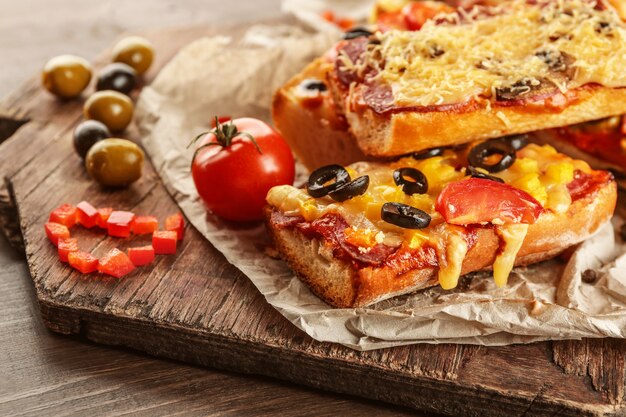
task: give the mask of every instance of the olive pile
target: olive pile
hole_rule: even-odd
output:
[[[104,186],[118,187],[128,185],[141,177],[143,166],[144,154],[140,147],[128,140],[112,138],[113,134],[123,132],[133,119],[134,105],[129,95],[138,85],[139,77],[148,70],[154,60],[154,49],[148,40],[138,37],[128,37],[123,39],[113,48],[112,63],[106,66],[99,72],[96,82],[96,91],[85,102],[83,106],[84,121],[79,124],[74,131],[73,144],[77,154],[85,160],[85,166],[90,176]],[[87,61],[80,57],[72,55],[61,55],[50,60],[45,66],[42,72],[42,86],[60,99],[71,99],[79,97],[88,86],[92,78],[92,67]]]

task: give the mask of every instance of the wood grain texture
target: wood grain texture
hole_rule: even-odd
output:
[[[44,321],[54,332],[77,335],[98,343],[125,346],[155,355],[211,367],[272,376],[322,389],[345,393],[450,415],[623,415],[623,350],[608,343],[598,346],[598,355],[586,354],[587,373],[577,372],[584,367],[580,352],[567,356],[549,343],[491,348],[450,345],[421,345],[359,353],[334,344],[316,342],[293,326],[268,305],[250,282],[192,228],[188,228],[177,256],[161,257],[148,269],[140,269],[122,280],[80,276],[58,261],[56,252],[45,238],[42,226],[50,210],[61,203],[87,200],[98,206],[110,206],[156,215],[161,218],[178,210],[148,163],[141,181],[124,190],[112,192],[101,189],[88,179],[71,147],[71,131],[80,118],[80,102],[58,103],[32,83],[0,105],[26,117],[29,121],[1,146],[0,167],[12,186],[30,270]],[[183,45],[201,35],[216,33],[206,28],[156,32],[147,34],[158,46],[159,59],[150,77]],[[100,256],[114,246],[124,248],[143,240],[113,241],[100,234],[77,229],[82,248]],[[238,36],[240,28],[220,32]],[[138,141],[136,130],[130,129],[126,134]],[[106,52],[95,64],[100,65],[107,60]]]

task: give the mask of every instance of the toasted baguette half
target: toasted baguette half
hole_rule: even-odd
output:
[[[333,163],[345,165],[356,161],[369,159],[357,145],[355,139],[348,131],[345,118],[337,113],[332,96],[326,91],[315,93],[306,92],[301,84],[306,81],[317,81],[325,83],[330,64],[323,58],[319,58],[310,64],[275,93],[273,100],[272,111],[274,123],[298,158],[308,169],[313,170],[320,166]]]
[[[366,306],[388,298],[437,285],[440,262],[455,248],[447,243],[436,248],[438,261],[431,261],[415,265],[410,262],[385,262],[373,265],[362,265],[337,255],[337,246],[325,237],[313,237],[304,233],[312,223],[282,212],[280,207],[269,205],[265,211],[267,228],[277,249],[283,258],[309,288],[329,305],[342,308]],[[586,239],[611,218],[615,209],[617,197],[616,185],[609,175],[606,181],[599,182],[583,196],[574,201],[565,212],[559,213],[548,210],[542,213],[534,223],[530,225],[514,261],[514,266],[526,265],[549,259]],[[477,227],[470,230],[474,241],[462,261],[460,274],[467,274],[475,271],[490,270],[503,248],[503,241],[498,227]],[[443,236],[449,226],[445,222],[434,226],[430,236]],[[418,259],[422,256],[417,253],[411,257]],[[345,233],[345,228],[337,233]]]
[[[417,32],[397,31],[374,35],[365,43],[362,37],[337,44],[337,58],[328,79],[339,112],[345,116],[350,130],[364,154],[382,157],[396,156],[438,146],[457,145],[474,141],[568,125],[626,113],[626,79],[616,65],[608,65],[626,56],[626,42],[616,40],[609,31],[626,33],[626,26],[612,9],[588,11],[589,20],[582,19],[578,26],[589,25],[597,19],[607,19],[607,33],[598,28],[585,36],[557,34],[549,23],[538,24],[531,9],[558,4],[547,0],[539,0],[537,5],[521,0],[508,0],[487,14],[491,17],[448,17],[462,23],[446,25],[430,22]],[[563,16],[568,7],[586,8],[584,1],[564,0],[554,14]],[[587,42],[605,42],[605,53],[591,47]],[[469,44],[456,47],[454,39],[468,38]],[[595,71],[604,75],[590,78],[585,74]],[[497,21],[506,17],[508,9],[513,20]],[[468,88],[467,78],[478,81]],[[514,60],[513,68],[505,66],[510,60]],[[432,47],[435,54],[425,58]],[[539,56],[545,62],[536,65]],[[600,65],[606,61],[606,72]],[[482,56],[489,56],[485,65]],[[516,47],[528,44],[528,49]]]
[[[465,112],[446,111],[418,112],[406,111],[381,115],[366,107],[353,111],[348,107],[343,110],[349,125],[349,129],[363,153],[373,156],[382,157],[396,156],[440,146],[454,146],[480,140],[568,125],[626,113],[626,89],[598,87],[581,89],[577,94],[578,99],[560,111],[544,106],[517,105],[498,108],[488,108],[484,107]]]

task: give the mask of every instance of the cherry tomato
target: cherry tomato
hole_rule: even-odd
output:
[[[239,118],[224,124],[217,122],[216,127],[201,138],[201,145],[196,152],[192,164],[192,176],[199,194],[209,209],[222,218],[234,221],[253,221],[262,219],[266,195],[270,188],[279,185],[292,184],[295,176],[295,163],[290,148],[281,136],[269,126],[262,121],[250,118]]]
[[[410,2],[401,10],[408,30],[415,31],[421,29],[425,22],[433,18],[441,13],[449,13],[454,11],[453,8],[443,3],[431,1],[423,1],[418,2]]]
[[[444,218],[450,224],[462,225],[488,223],[492,222],[533,224],[544,210],[540,203],[528,193],[509,185],[485,179],[475,178],[471,178],[448,184],[443,190],[437,199],[435,208]]]

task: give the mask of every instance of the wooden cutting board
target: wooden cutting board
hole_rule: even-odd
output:
[[[88,178],[71,145],[72,130],[81,118],[82,101],[60,102],[41,89],[36,76],[0,103],[0,175],[4,180],[0,192],[0,226],[16,246],[23,243],[44,323],[54,332],[81,337],[97,343],[123,346],[160,356],[216,368],[266,375],[326,390],[346,393],[449,415],[626,415],[624,404],[624,341],[610,339],[571,341],[490,348],[458,345],[418,345],[359,353],[336,344],[315,342],[271,308],[248,280],[190,226],[176,256],[160,256],[150,268],[142,268],[122,280],[79,275],[58,261],[56,250],[45,238],[43,226],[51,209],[65,202],[76,203],[84,199],[97,206],[110,206],[163,217],[178,210],[174,200],[168,194],[148,162],[142,180],[124,191],[104,191]],[[216,29],[199,28],[158,31],[143,34],[157,45],[157,60],[147,77],[147,83],[182,46],[201,36],[220,33],[239,38],[246,27]],[[101,255],[114,246],[127,247],[129,243],[110,240],[101,233],[76,230],[82,249]],[[110,60],[106,50],[94,64],[97,69]],[[132,126],[124,136],[139,141],[136,129]]]

